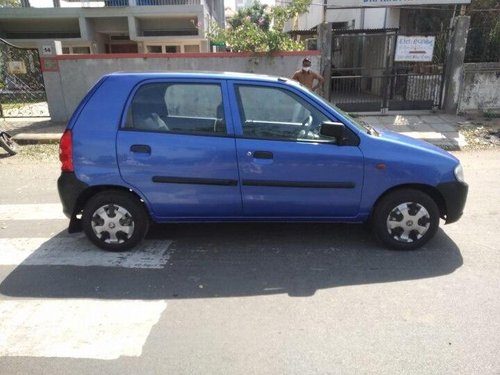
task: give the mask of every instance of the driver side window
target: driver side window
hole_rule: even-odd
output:
[[[326,116],[294,94],[286,90],[274,87],[238,85],[236,89],[238,100],[243,132],[243,136],[251,138],[257,138],[287,140],[318,140],[327,139],[319,134],[320,123],[329,120]]]

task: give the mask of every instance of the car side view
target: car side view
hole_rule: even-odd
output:
[[[459,161],[452,155],[432,145],[392,132],[380,132],[351,117],[294,81],[283,78],[235,73],[115,73],[103,77],[89,92],[75,111],[60,142],[61,175],[58,181],[58,189],[65,213],[70,219],[69,232],[82,230],[95,245],[108,251],[123,251],[135,247],[147,234],[150,223],[229,221],[305,221],[370,223],[378,240],[387,247],[404,250],[416,249],[431,239],[438,229],[440,218],[451,224],[462,216],[468,190]]]

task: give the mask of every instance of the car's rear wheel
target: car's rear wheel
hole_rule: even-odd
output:
[[[89,240],[102,249],[117,252],[129,250],[138,244],[145,236],[149,227],[149,217],[143,205],[136,197],[129,193],[115,190],[112,190],[99,193],[91,198],[84,207],[82,219],[82,225],[85,233]]]
[[[411,250],[419,248],[429,241],[435,234],[439,225],[439,210],[434,200],[428,195],[418,190],[409,189],[395,191],[385,196],[377,203],[372,216],[372,227],[376,237],[381,243],[390,248],[400,250]]]

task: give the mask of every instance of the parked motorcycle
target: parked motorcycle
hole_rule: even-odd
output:
[[[0,130],[0,147],[1,147],[11,156],[16,154],[17,152],[18,146],[17,144],[8,133]]]

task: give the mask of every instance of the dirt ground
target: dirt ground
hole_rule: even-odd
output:
[[[500,147],[500,116],[485,115],[481,115],[467,115],[465,121],[458,124],[460,133],[465,137],[468,145],[465,150],[476,150],[491,149]]]

